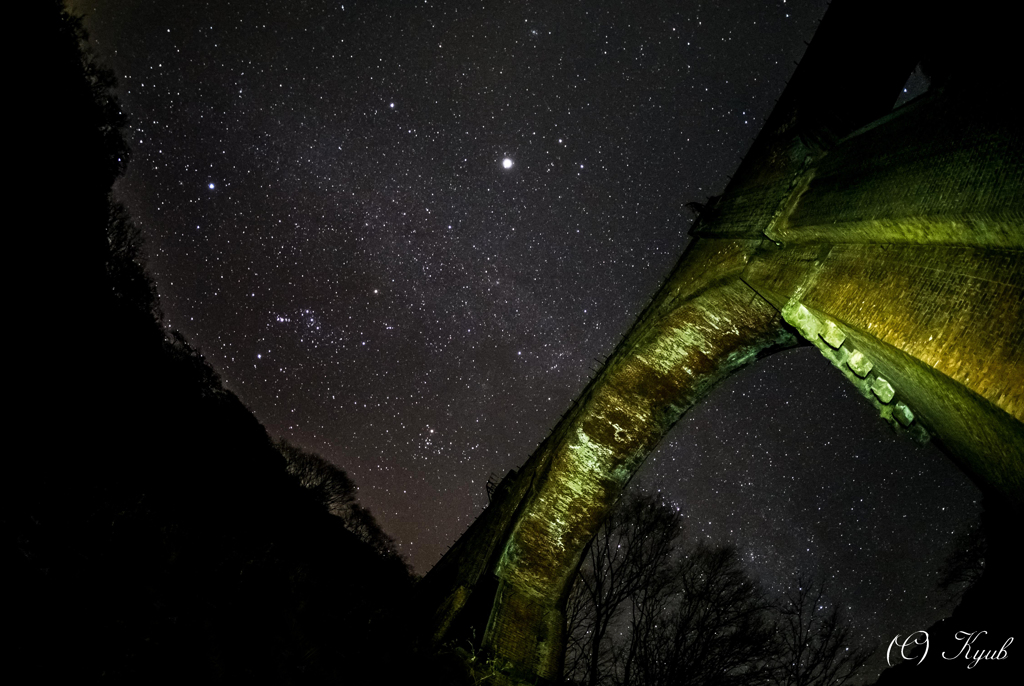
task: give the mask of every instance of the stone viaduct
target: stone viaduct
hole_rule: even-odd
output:
[[[1024,508],[1024,395],[1022,303],[1024,296],[1024,137],[1008,106],[975,76],[989,57],[942,52],[942,30],[921,36],[919,8],[912,3],[834,0],[776,107],[722,196],[702,211],[691,232],[693,238],[673,271],[591,383],[523,467],[504,478],[485,511],[419,585],[419,601],[429,646],[467,645],[478,655],[475,665],[496,684],[556,683],[560,677],[565,643],[563,608],[574,576],[589,542],[633,475],[666,432],[722,378],[768,353],[805,341],[815,345],[887,420],[919,441],[935,440],[987,495],[1019,521]],[[931,54],[934,73],[929,92],[894,111],[893,103],[914,66]]]

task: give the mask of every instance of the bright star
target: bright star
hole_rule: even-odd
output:
[[[212,190],[215,188],[215,184],[211,182],[211,183],[208,184],[208,188]]]
[[[502,162],[502,166],[506,169],[510,169],[513,165],[514,164],[512,160],[508,157],[504,158]]]

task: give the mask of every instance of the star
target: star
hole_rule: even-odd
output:
[[[503,168],[508,169],[512,168],[514,164],[514,162],[509,158],[507,157],[503,159],[502,164]]]

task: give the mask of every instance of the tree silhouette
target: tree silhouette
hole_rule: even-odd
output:
[[[287,470],[307,492],[316,504],[343,521],[346,528],[383,557],[401,560],[393,539],[386,534],[369,510],[357,502],[357,487],[345,471],[316,454],[294,446],[282,439],[274,444],[285,460]]]
[[[790,591],[782,597],[778,610],[777,636],[782,651],[773,676],[773,683],[783,686],[811,686],[842,685],[852,678],[872,654],[874,648],[849,648],[851,630],[844,620],[839,604],[827,602],[825,581],[798,578]]]
[[[568,641],[566,673],[579,682],[594,685],[603,682],[614,670],[614,654],[609,629],[633,598],[653,598],[670,582],[671,554],[675,540],[681,531],[681,520],[671,507],[656,497],[648,495],[637,495],[624,498],[611,513],[592,542],[576,581],[567,607]]]
[[[566,681],[573,684],[631,686],[744,686],[749,685],[812,686],[844,683],[863,665],[872,650],[849,648],[850,630],[837,606],[826,603],[824,584],[798,580],[793,590],[774,601],[747,572],[735,547],[686,541],[681,516],[675,508],[653,495],[627,494],[614,509],[588,549],[567,602]]]
[[[765,682],[764,666],[773,655],[772,633],[767,621],[769,605],[761,588],[743,571],[734,548],[704,545],[681,546],[682,518],[674,508],[653,495],[630,495],[619,503],[593,541],[567,605],[568,645],[565,676],[577,684],[740,684]]]
[[[675,566],[674,588],[659,616],[656,611],[651,613],[659,620],[652,631],[640,638],[635,630],[630,635],[638,646],[632,667],[627,663],[622,683],[659,685],[710,684],[734,685],[764,683],[766,665],[773,656],[774,647],[768,612],[770,605],[764,592],[743,569],[735,549],[731,546],[715,547],[702,542],[689,551]]]
[[[311,496],[331,514],[344,518],[356,500],[357,487],[346,472],[316,454],[301,449],[282,439],[274,444],[285,459],[287,472],[298,479],[300,485],[309,492]]]
[[[158,322],[162,319],[158,295],[154,281],[146,270],[142,236],[122,203],[111,201],[109,211],[107,231],[108,252],[106,262],[106,272],[114,297],[125,309],[139,313]]]

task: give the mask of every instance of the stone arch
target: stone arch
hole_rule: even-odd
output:
[[[724,195],[701,211],[690,244],[676,267],[600,372],[524,466],[501,482],[489,507],[421,583],[420,596],[429,646],[464,644],[476,669],[488,672],[498,684],[541,683],[561,677],[565,598],[585,547],[644,458],[679,417],[724,377],[761,356],[804,339],[817,347],[890,423],[939,442],[982,490],[1019,520],[1024,502],[1024,136],[1001,108],[976,108],[970,78],[947,75],[942,87],[890,113],[896,94],[920,58],[917,46],[905,40],[917,18],[912,4],[883,7],[889,24],[880,24],[875,3],[834,1],[799,68]],[[865,56],[859,48],[867,39],[885,49]]]

